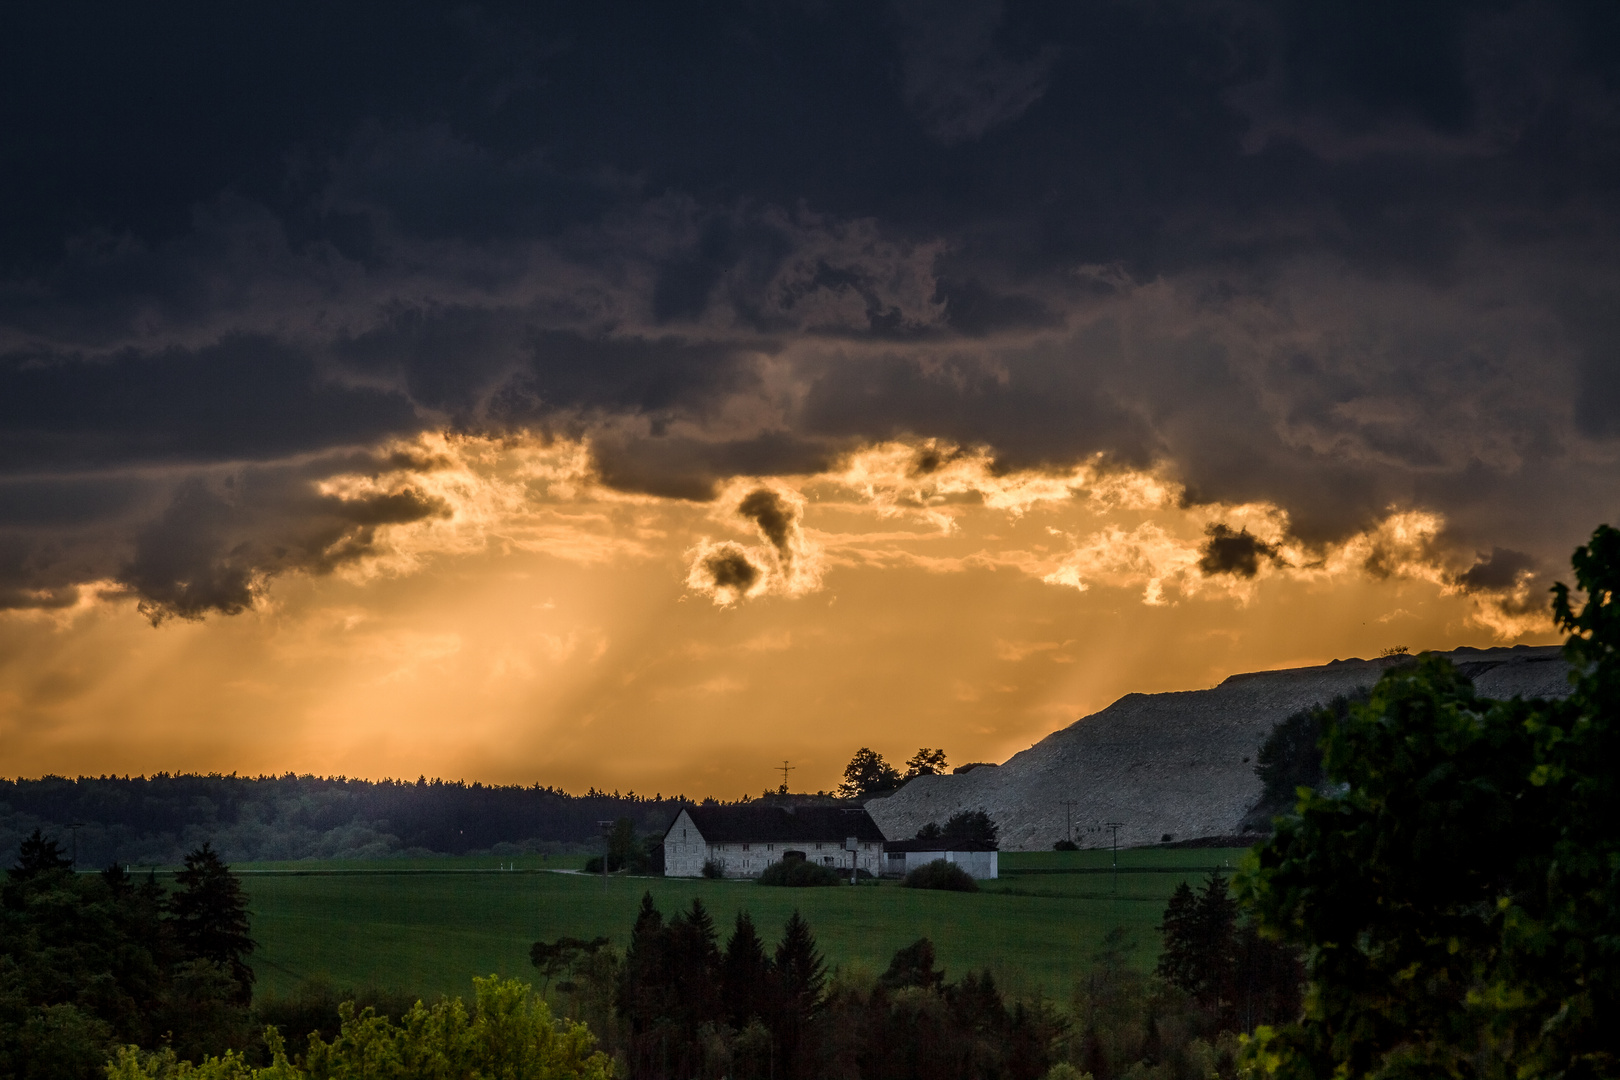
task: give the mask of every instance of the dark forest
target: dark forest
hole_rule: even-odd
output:
[[[292,775],[252,777],[161,773],[150,777],[95,777],[0,780],[0,849],[14,850],[36,827],[71,850],[70,825],[76,823],[79,866],[174,864],[188,851],[207,841],[229,862],[315,858],[378,858],[394,856],[488,854],[498,856],[569,851],[600,844],[597,821],[629,818],[641,833],[661,832],[686,801],[682,796],[590,791],[580,796],[546,786],[502,786],[433,779],[375,781]]]

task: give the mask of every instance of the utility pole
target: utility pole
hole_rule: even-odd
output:
[[[77,873],[77,832],[86,824],[81,822],[73,822],[64,826],[72,832],[72,870]]]
[[[783,780],[779,790],[779,794],[785,795],[789,793],[789,772],[797,768],[796,766],[791,766],[788,759],[784,759],[782,764],[779,768],[783,775]]]
[[[1123,827],[1125,823],[1113,822],[1108,822],[1103,825],[1112,831],[1112,841],[1113,855],[1112,859],[1113,877],[1113,890],[1117,894],[1118,861],[1117,857],[1118,847],[1118,830]]]
[[[1077,800],[1063,800],[1066,811],[1066,838],[1072,845],[1073,841],[1072,808],[1077,804]]]

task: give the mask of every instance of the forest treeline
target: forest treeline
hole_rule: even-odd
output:
[[[571,850],[601,844],[598,821],[628,818],[639,832],[660,834],[687,800],[680,796],[590,791],[581,796],[547,786],[491,785],[434,779],[372,781],[340,777],[161,774],[154,775],[0,780],[0,850],[14,850],[36,828],[72,847],[68,826],[79,822],[76,840],[80,866],[173,864],[205,841],[227,861],[379,858],[399,855],[484,854],[503,856]]]

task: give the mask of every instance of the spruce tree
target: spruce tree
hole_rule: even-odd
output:
[[[771,965],[750,915],[746,912],[740,912],[727,945],[721,968],[721,987],[722,999],[728,1021],[738,1030],[744,1029],[752,1018],[763,1016],[769,1012],[768,995],[771,973]]]
[[[819,1003],[825,982],[825,966],[809,927],[796,908],[785,924],[783,937],[775,951],[774,966],[784,990],[807,1016]]]
[[[209,843],[185,855],[185,868],[175,876],[179,890],[169,899],[169,908],[180,949],[190,958],[210,961],[228,969],[238,986],[240,1003],[246,1004],[251,998],[254,975],[245,958],[256,949],[256,942],[251,938],[246,896],[239,882]]]
[[[1194,994],[1199,990],[1200,980],[1195,930],[1197,900],[1193,891],[1186,881],[1182,881],[1175,889],[1166,907],[1160,927],[1163,947],[1156,969],[1157,974],[1167,982],[1189,994]]]
[[[32,834],[21,842],[18,863],[7,872],[12,881],[22,881],[42,873],[72,868],[72,861],[64,856],[60,844],[54,839],[46,839],[37,826]]]
[[[1211,872],[1197,898],[1194,917],[1196,961],[1198,972],[1194,998],[1210,1013],[1224,1019],[1232,998],[1236,943],[1237,902],[1229,893],[1226,877],[1218,872]]]
[[[799,1075],[809,1066],[800,1054],[811,1018],[820,1002],[825,981],[825,966],[809,927],[796,909],[785,924],[783,936],[775,952],[773,978],[776,1001],[773,1029],[788,1074]]]

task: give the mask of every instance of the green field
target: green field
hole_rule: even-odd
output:
[[[1229,849],[1121,851],[1118,884],[1108,872],[1110,852],[1003,853],[1003,877],[974,894],[923,892],[886,883],[834,889],[780,889],[733,881],[614,877],[609,880],[553,871],[580,865],[585,857],[497,859],[455,858],[336,863],[248,864],[238,865],[251,898],[254,934],[261,946],[254,959],[260,992],[286,994],[307,978],[324,977],[340,986],[402,989],[425,995],[468,994],[474,973],[532,977],[526,953],[534,940],[605,935],[623,946],[643,893],[650,891],[666,915],[700,895],[726,933],[738,910],[749,910],[769,941],[795,907],[807,918],[831,966],[856,962],[881,970],[896,949],[926,935],[936,943],[942,964],[953,979],[970,968],[989,967],[1010,992],[1065,995],[1111,927],[1129,930],[1138,966],[1152,965],[1164,901],[1181,880],[1202,878],[1203,867],[1236,865],[1243,852]]]

